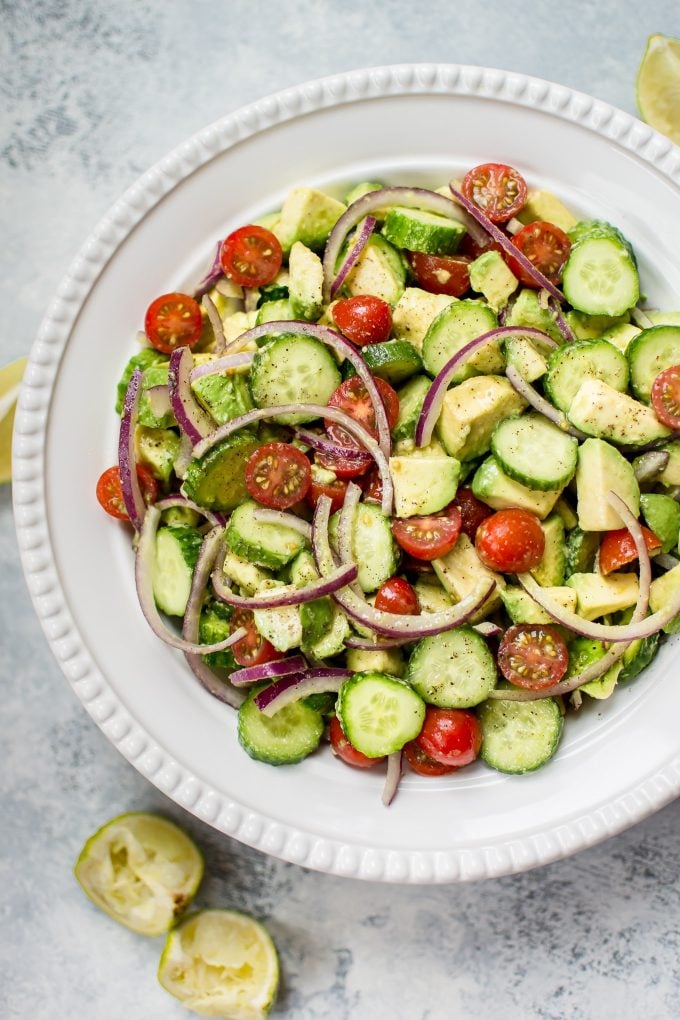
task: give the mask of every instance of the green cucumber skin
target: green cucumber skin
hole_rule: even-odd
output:
[[[565,434],[556,426],[550,427],[550,423],[537,416],[525,415],[502,420],[495,429],[491,441],[491,450],[505,473],[511,478],[529,488],[540,491],[552,491],[564,488],[572,478],[576,470],[578,445],[577,440]],[[517,444],[521,450],[531,448],[537,462],[529,469],[521,470],[512,454],[513,444]],[[545,439],[532,441],[532,424],[535,431],[540,431],[548,436],[547,444],[553,444],[553,449],[540,450],[546,443]],[[555,469],[560,462],[563,466],[561,471],[546,477],[551,468]],[[539,451],[544,452],[544,456],[537,456]]]
[[[239,709],[237,726],[239,743],[251,758],[269,765],[286,765],[298,763],[316,750],[323,734],[324,724],[322,715],[303,701],[290,704],[271,717],[263,715],[253,701],[264,685],[257,685],[250,693]]]
[[[285,334],[275,338],[257,351],[251,368],[250,383],[253,400],[258,407],[270,407],[282,404],[312,403],[326,406],[330,397],[341,381],[341,376],[337,363],[327,347],[314,338],[298,335]],[[297,424],[314,420],[314,415],[302,413],[279,416],[273,419],[280,424]]]
[[[248,499],[240,505],[232,514],[226,533],[227,544],[235,555],[267,569],[277,570],[287,565],[304,548],[305,542],[303,537],[291,529],[277,525],[255,525],[251,518],[251,514],[259,505]]]
[[[661,371],[674,365],[680,364],[680,327],[659,325],[644,330],[632,339],[628,347],[626,353],[630,367],[630,377],[631,387],[637,399],[649,404],[651,399],[652,384]]]
[[[407,682],[385,673],[373,672],[356,673],[342,684],[338,698],[336,711],[344,732],[354,747],[368,757],[379,758],[398,751],[407,743],[419,734],[425,717],[425,703]],[[379,692],[387,696],[391,695],[400,701],[399,710],[401,714],[391,732],[386,735],[373,735],[367,732],[363,720],[367,713],[361,702],[369,684],[373,685],[373,701]]]
[[[620,316],[636,305],[639,298],[639,280],[636,266],[625,245],[611,235],[596,235],[587,235],[572,247],[563,272],[562,288],[568,301],[576,310],[592,315]],[[602,277],[593,279],[594,267],[605,268],[604,277],[618,276],[615,282],[607,288],[602,282]]]
[[[396,339],[365,346],[362,350],[363,358],[372,373],[394,385],[399,385],[422,370],[422,359],[414,346],[405,340]]]
[[[494,659],[483,637],[469,627],[463,626],[439,635],[421,639],[412,652],[408,664],[407,679],[414,689],[427,703],[446,709],[471,708],[483,702],[494,688],[497,680],[497,672]],[[442,658],[447,659],[457,667],[450,675],[441,676],[438,670]]]
[[[606,340],[580,340],[559,348],[551,354],[548,360],[548,368],[544,383],[546,395],[557,408],[566,413],[581,383],[586,378],[597,377],[620,392],[626,392],[629,380],[629,371],[626,356]]]
[[[556,752],[563,730],[564,721],[557,703],[554,699],[546,698],[541,700],[524,702],[495,700],[485,702],[478,710],[483,736],[480,756],[485,763],[495,770],[506,774],[519,775],[535,771],[548,762]],[[534,755],[527,755],[529,738],[536,744]],[[527,725],[535,731],[527,737]]]

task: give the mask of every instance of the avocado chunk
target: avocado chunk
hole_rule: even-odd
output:
[[[522,413],[527,401],[520,397],[505,377],[494,375],[484,375],[470,378],[447,391],[435,429],[448,454],[464,461],[476,458],[489,451],[492,434],[497,424],[505,418]]]
[[[370,672],[374,671],[386,673],[400,678],[404,676],[405,670],[405,664],[402,652],[398,649],[370,650],[348,649],[346,655],[346,667],[353,672]]]
[[[399,411],[396,423],[392,431],[392,437],[395,443],[405,440],[414,440],[415,432],[425,399],[431,384],[431,380],[423,375],[417,375],[413,377],[398,390],[399,404]]]
[[[671,431],[661,424],[653,410],[626,394],[618,391],[600,379],[588,378],[582,382],[567,411],[569,421],[587,435],[624,445],[639,446],[671,435]]]
[[[658,476],[658,481],[667,486],[673,486],[680,485],[680,440],[676,440],[659,447],[663,451],[668,452],[669,458],[667,465]]]
[[[559,497],[561,490],[540,491],[531,489],[505,475],[494,456],[488,456],[477,470],[472,480],[472,489],[475,496],[496,510],[518,507],[534,513],[542,520],[550,513]]]
[[[246,461],[259,445],[258,439],[254,435],[235,434],[223,440],[198,459],[192,460],[187,471],[183,486],[184,493],[197,504],[208,509],[220,510],[228,512],[236,509],[247,496],[244,473]]]
[[[496,587],[486,601],[472,618],[472,622],[483,619],[500,605],[501,593],[507,584],[502,575],[491,570],[482,563],[471,540],[462,532],[453,548],[446,556],[433,560],[432,565],[443,587],[455,603],[459,602],[478,588],[483,580],[490,579],[496,582]]]
[[[664,494],[648,493],[642,493],[640,499],[640,505],[642,514],[648,526],[661,541],[663,553],[669,553],[678,546],[678,540],[680,532],[680,504],[673,498]]]
[[[406,456],[390,457],[389,467],[394,487],[395,514],[399,517],[408,517],[433,513],[443,509],[455,498],[461,467],[460,462],[456,458],[446,456],[433,458]]]
[[[364,247],[357,261],[346,278],[342,290],[352,296],[368,294],[380,298],[392,306],[398,302],[404,292],[406,279],[406,265],[401,253],[379,235],[372,235]]]
[[[191,387],[198,401],[219,424],[223,424],[245,413],[253,408],[253,403],[251,398],[246,375],[239,373],[217,373],[200,377],[192,381]]]
[[[680,311],[651,310],[646,313],[653,325],[673,325],[680,326]]]
[[[259,633],[279,651],[284,651],[301,646],[303,632],[299,605],[293,605],[253,610],[253,614],[255,625]],[[262,587],[260,591],[282,592],[293,590],[293,586],[282,585],[274,579]]]
[[[455,302],[441,311],[432,322],[423,340],[422,355],[425,368],[430,375],[436,376],[451,358],[471,341],[497,327],[497,317],[490,307],[481,300],[466,299]],[[504,371],[505,364],[498,340],[492,340],[473,355],[454,374],[452,382],[457,383],[471,376]]]
[[[613,345],[623,353],[625,354],[632,340],[643,331],[640,328],[628,322],[623,322],[606,329],[601,335],[600,339],[605,340]]]
[[[117,386],[117,396],[115,408],[117,414],[122,414],[126,394],[129,383],[134,371],[138,369],[143,372],[153,365],[168,363],[169,358],[152,347],[144,347],[129,359],[122,374]]]
[[[323,192],[307,187],[299,187],[292,190],[284,201],[278,221],[271,227],[286,254],[290,252],[294,243],[299,241],[312,250],[319,251],[323,249],[332,228],[345,210],[345,205]]]
[[[591,315],[571,309],[565,316],[566,320],[577,340],[597,339],[602,337],[603,333],[628,324],[630,313],[626,312],[619,316],[597,315]]]
[[[577,595],[577,613],[585,619],[592,621],[604,615],[626,609],[636,604],[638,596],[638,577],[631,573],[615,573],[607,576],[597,573],[573,573],[565,584],[574,589]]]
[[[393,333],[395,338],[408,340],[420,353],[422,349],[423,339],[431,323],[442,310],[452,304],[456,299],[451,296],[431,293],[416,287],[406,287],[393,310]]]
[[[624,502],[635,517],[639,516],[640,491],[632,466],[613,446],[601,439],[588,439],[579,446],[576,475],[577,511],[580,529],[585,532],[593,532],[615,530],[623,527],[623,521],[607,500],[610,491],[616,493]]]
[[[540,307],[537,291],[529,288],[524,288],[519,291],[506,318],[506,326],[525,326],[540,329],[561,345],[565,341],[549,309]]]
[[[416,582],[414,587],[422,613],[434,613],[444,611],[451,608],[453,603],[450,597],[436,578],[432,579],[421,577]]]
[[[157,479],[167,482],[173,472],[175,460],[179,452],[181,444],[180,438],[176,431],[169,429],[160,429],[137,426],[135,437],[137,455],[140,463],[146,465]]]
[[[576,638],[569,643],[569,667],[565,678],[577,676],[603,657],[606,651],[606,647],[602,642],[586,638]],[[607,699],[613,692],[624,664],[620,661],[615,663],[603,675],[581,686],[578,690],[598,700]]]
[[[504,341],[503,347],[507,365],[513,367],[526,382],[533,382],[545,375],[547,368],[547,360],[536,348],[535,344],[526,336],[511,336]]]
[[[508,586],[500,593],[506,611],[513,624],[554,624],[554,620],[538,605],[524,589],[516,586]],[[544,591],[567,611],[575,612],[577,605],[577,594],[571,587],[561,586],[547,586]]]
[[[665,608],[669,602],[676,597],[680,586],[680,566],[679,564],[653,581],[650,587],[650,598],[649,602],[651,611],[655,613]],[[663,628],[665,634],[670,634],[680,633],[680,612]]]
[[[509,298],[515,291],[519,285],[519,280],[511,271],[498,251],[492,250],[483,253],[469,265],[470,283],[472,290],[482,294],[491,308],[497,312],[507,304]]]
[[[166,429],[176,425],[176,421],[173,411],[169,408],[161,414],[156,414],[152,408],[147,393],[150,388],[160,386],[167,387],[169,375],[169,362],[158,362],[145,369],[142,376],[138,415],[138,423],[144,427]]]
[[[324,275],[321,260],[314,252],[300,241],[296,241],[292,246],[289,258],[289,289],[290,301],[294,317],[300,318],[311,321],[318,319],[323,309],[323,291]]]
[[[558,197],[549,191],[541,189],[529,189],[527,200],[517,216],[521,223],[526,224],[536,221],[546,221],[555,225],[566,232],[576,225],[577,219]]]
[[[553,513],[541,523],[545,541],[544,552],[540,562],[531,572],[535,580],[543,587],[551,587],[560,586],[564,583],[566,561],[565,530],[564,524],[559,514]]]

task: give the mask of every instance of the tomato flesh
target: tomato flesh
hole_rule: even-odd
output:
[[[567,645],[558,630],[551,625],[527,624],[511,626],[501,640],[498,653],[498,665],[504,677],[513,685],[533,690],[543,690],[554,686],[566,673],[569,660]]]
[[[411,741],[405,745],[403,749],[404,755],[411,769],[417,774],[423,776],[442,776],[456,771],[456,767],[445,765],[428,756],[417,743],[416,741]]]
[[[378,435],[374,405],[362,381],[359,376],[353,376],[341,383],[328,400],[328,405],[339,409],[361,425],[377,440]],[[394,389],[381,378],[374,379],[379,394],[383,402],[390,430],[394,427],[399,413],[399,399]],[[353,449],[361,448],[359,442],[339,425],[327,419],[325,425],[329,436],[338,444]]]
[[[358,295],[336,302],[332,312],[335,323],[346,337],[359,347],[385,341],[389,338],[392,327],[392,315],[390,307],[385,301],[373,295]]]
[[[460,510],[453,504],[440,514],[392,519],[392,531],[396,542],[405,552],[416,559],[431,561],[447,554],[455,545],[461,530],[462,520]]]
[[[258,225],[251,224],[237,229],[224,240],[220,252],[220,265],[225,275],[241,286],[252,287],[260,287],[272,282],[281,268],[283,256],[281,245],[275,235],[270,231]]]
[[[651,400],[653,408],[660,422],[670,428],[676,430],[680,429],[680,364],[668,368],[661,372],[654,381],[651,392]]]
[[[638,553],[632,536],[628,529],[624,528],[605,533],[600,545],[599,566],[602,574],[607,575],[638,559]],[[647,528],[641,525],[641,529],[647,550],[651,554],[657,553],[661,548],[662,544],[659,538]]]
[[[310,488],[312,479],[310,463],[306,456],[298,449],[290,444],[275,442],[264,445],[254,451],[248,459],[245,470],[245,484],[250,495],[265,507],[282,510],[288,509],[305,497]]]
[[[234,610],[230,622],[230,630],[232,634],[240,628],[245,628],[246,632],[245,636],[230,646],[234,658],[238,664],[244,667],[260,665],[283,657],[284,653],[280,652],[265,638],[258,632],[254,620],[254,616],[251,610],[239,608]]]
[[[340,509],[343,505],[347,488],[347,482],[339,478],[329,482],[321,482],[317,480],[312,476],[311,486],[307,495],[307,500],[314,509],[320,497],[327,496],[331,501],[330,513],[333,513]]]
[[[495,223],[505,222],[517,214],[525,204],[527,196],[527,184],[519,172],[506,164],[494,163],[486,163],[471,169],[464,177],[461,187],[463,195],[485,213],[490,220]]]
[[[466,293],[470,287],[469,267],[471,259],[465,255],[455,256],[439,256],[418,252],[411,252],[406,256],[419,287],[431,293],[442,294],[459,297]]]
[[[385,759],[382,758],[372,758],[365,755],[354,747],[346,736],[338,719],[335,715],[331,720],[329,727],[329,737],[333,753],[347,764],[359,768],[371,768]]]
[[[545,537],[538,518],[531,512],[518,508],[499,510],[482,521],[477,530],[475,540],[476,551],[486,567],[499,572],[521,573],[535,568],[542,558],[545,546]]]
[[[463,709],[445,709],[427,705],[423,728],[414,741],[427,756],[442,765],[460,768],[473,762],[478,756],[482,741],[482,732],[480,723],[473,712]]]
[[[96,496],[103,509],[111,516],[120,520],[130,520],[124,501],[120,476],[118,465],[114,465],[102,473],[96,485]],[[137,476],[145,504],[149,505],[156,502],[158,495],[158,483],[149,470],[144,465],[137,465]]]
[[[544,221],[536,221],[525,226],[512,239],[514,244],[531,263],[552,283],[556,285],[561,281],[562,272],[570,252],[571,242],[567,234],[554,224]],[[540,288],[540,284],[532,277],[516,258],[508,254],[507,258],[508,266],[524,285],[535,288]]]
[[[147,309],[145,317],[145,333],[150,343],[158,350],[169,355],[178,347],[185,346],[192,348],[198,342],[202,334],[203,322],[200,306],[191,296],[177,292],[157,297]]]
[[[414,589],[407,581],[399,577],[393,577],[384,582],[378,591],[374,603],[377,610],[399,615],[417,615],[420,611],[418,598]]]
[[[470,488],[463,487],[458,489],[454,503],[458,507],[461,517],[461,529],[474,543],[477,530],[482,521],[494,513],[489,506],[478,499]]]

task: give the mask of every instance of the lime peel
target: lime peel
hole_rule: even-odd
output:
[[[27,362],[27,357],[22,357],[0,368],[0,484],[9,482],[11,475],[11,450],[13,426],[17,399],[21,382]]]
[[[638,70],[636,82],[636,101],[642,119],[676,144],[680,145],[680,40],[661,34],[655,34],[650,36]]]

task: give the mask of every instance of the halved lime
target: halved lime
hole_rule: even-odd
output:
[[[278,991],[279,967],[277,951],[266,929],[252,917],[227,909],[211,909],[198,912],[186,918],[168,934],[158,970],[158,979],[162,986],[191,1010],[205,1016],[226,1018],[230,1020],[263,1020],[270,1008]]]
[[[642,119],[680,146],[680,40],[660,34],[650,36],[638,71],[636,85],[636,101]]]
[[[11,449],[13,425],[18,394],[21,381],[27,362],[27,357],[22,357],[0,368],[0,484],[8,482],[11,477]]]
[[[74,869],[75,876],[88,896],[112,918],[138,933],[153,936],[165,933],[195,895],[203,874],[203,857],[194,842],[175,824],[159,816],[138,812],[121,814],[106,824],[85,842]]]

